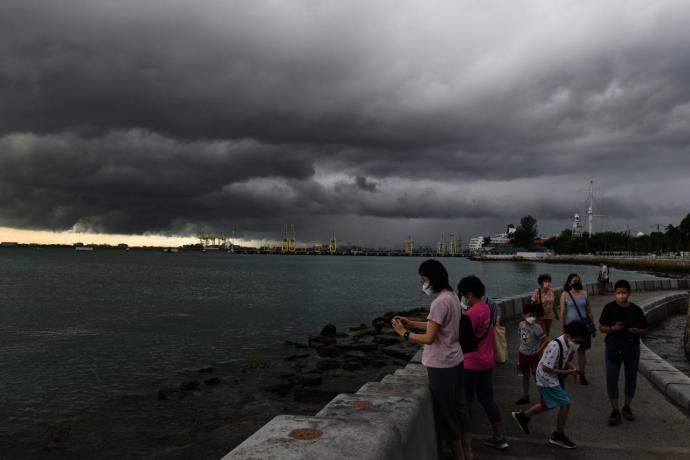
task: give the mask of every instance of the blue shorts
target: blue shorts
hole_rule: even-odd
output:
[[[548,409],[565,406],[571,404],[571,401],[569,397],[562,386],[559,385],[554,387],[543,387],[537,386],[539,392],[541,397],[541,405]]]

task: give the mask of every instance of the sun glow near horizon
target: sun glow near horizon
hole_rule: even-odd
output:
[[[22,244],[63,244],[70,245],[79,242],[88,245],[108,244],[109,245],[126,244],[130,246],[180,246],[199,243],[198,238],[185,236],[143,235],[110,234],[100,233],[80,233],[72,231],[56,232],[51,231],[18,229],[9,227],[0,227],[0,242],[14,242]]]

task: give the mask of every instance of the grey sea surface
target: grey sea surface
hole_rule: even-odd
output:
[[[181,371],[219,362],[278,355],[285,341],[304,341],[328,322],[343,327],[364,323],[385,312],[428,305],[430,299],[421,292],[417,269],[423,258],[308,256],[236,255],[223,252],[178,252],[98,250],[91,252],[43,248],[0,248],[0,431],[71,418],[96,407],[100,402],[138,392],[156,392],[157,384]],[[598,267],[506,262],[475,262],[462,258],[443,258],[454,286],[463,275],[476,274],[484,281],[491,296],[508,296],[533,290],[539,273],[551,272],[556,286],[561,285],[569,272],[579,272],[585,282],[595,281]],[[611,269],[611,278],[646,279],[653,275]]]
[[[648,336],[645,341],[646,345],[657,354],[679,370],[690,376],[690,361],[687,360],[684,353],[683,339],[687,318],[687,314],[680,314],[669,317],[664,320],[655,328],[650,331]]]

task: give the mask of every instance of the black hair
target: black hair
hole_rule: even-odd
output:
[[[619,280],[615,283],[614,287],[614,291],[618,289],[625,289],[629,292],[631,291],[631,287],[629,282],[626,280]]]
[[[461,279],[457,287],[459,293],[466,297],[466,294],[471,291],[474,297],[480,298],[485,295],[485,287],[479,278],[474,275],[472,275]]]
[[[439,261],[432,259],[430,259],[423,262],[419,267],[419,275],[425,276],[429,279],[431,287],[434,292],[439,292],[445,289],[452,290],[451,286],[450,286],[448,273],[444,266]]]
[[[567,279],[563,288],[564,291],[569,292],[571,289],[570,283],[572,279],[576,277],[579,278],[581,277],[576,273],[572,273],[568,275]]]
[[[586,338],[588,334],[587,329],[583,322],[577,320],[569,323],[565,325],[564,332],[571,337],[576,338]]]
[[[540,308],[541,307],[535,304],[528,303],[528,304],[523,305],[522,312],[525,315],[529,314],[527,313],[532,313],[536,316],[543,316],[543,312],[542,315],[538,315]]]
[[[551,275],[547,273],[543,273],[545,274],[540,274],[538,277],[538,285],[541,286],[544,281],[548,281],[551,282],[552,280]]]

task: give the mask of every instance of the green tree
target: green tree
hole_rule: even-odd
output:
[[[519,226],[513,235],[513,245],[517,247],[523,247],[527,249],[531,248],[534,244],[534,240],[537,235],[537,220],[530,215],[528,215],[521,218]]]

